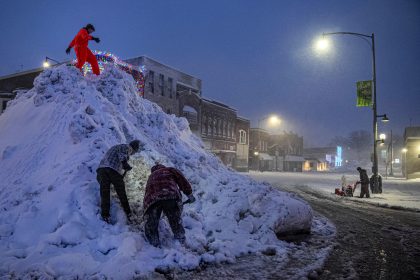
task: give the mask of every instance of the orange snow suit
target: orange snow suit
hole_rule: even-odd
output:
[[[88,47],[88,40],[92,40],[92,36],[90,36],[86,29],[82,28],[77,34],[70,44],[70,47],[74,47],[75,52],[77,57],[77,62],[76,67],[80,69],[82,68],[86,61],[91,65],[93,73],[99,76],[100,72],[97,60],[95,56]]]

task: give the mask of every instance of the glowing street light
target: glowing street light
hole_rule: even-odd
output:
[[[49,68],[51,65],[49,61],[55,62],[57,64],[61,64],[60,62],[51,58],[47,57],[45,57],[45,59],[43,63],[43,67],[45,68]]]
[[[269,125],[276,126],[274,125],[279,125],[281,122],[280,118],[276,115],[271,115],[273,116],[270,116],[268,120],[269,120]]]
[[[271,126],[276,126],[280,124],[281,122],[281,120],[277,115],[273,114],[271,115],[269,115],[258,120],[258,128],[262,127],[261,126],[261,122],[267,119],[268,119],[268,125]]]
[[[379,139],[381,140],[385,140],[386,138],[386,134],[383,133],[379,135]]]
[[[330,41],[323,36],[315,42],[315,48],[319,51],[323,51],[321,52],[328,51],[330,47]]]

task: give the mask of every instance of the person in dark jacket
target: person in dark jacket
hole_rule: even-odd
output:
[[[357,182],[357,184],[361,184],[361,187],[360,198],[363,198],[365,194],[367,199],[368,198],[370,197],[369,190],[369,178],[366,170],[361,168],[362,167],[357,167],[357,171],[359,172],[360,177],[360,181]]]
[[[148,241],[155,247],[160,247],[160,243],[158,229],[160,218],[162,211],[166,215],[175,238],[182,243],[185,241],[185,231],[183,226],[181,217],[182,211],[182,196],[181,191],[187,196],[190,203],[194,202],[195,198],[192,193],[191,185],[181,172],[175,168],[165,166],[161,164],[156,164],[151,169],[151,173],[147,182],[143,204],[145,221],[145,234]]]
[[[128,220],[130,221],[131,210],[129,204],[126,193],[124,180],[123,179],[126,172],[133,168],[128,164],[129,156],[139,151],[142,145],[138,139],[126,144],[115,145],[108,150],[101,161],[97,170],[97,180],[100,184],[101,206],[101,215],[104,221],[108,223],[110,222],[110,186],[112,183],[126,215]]]

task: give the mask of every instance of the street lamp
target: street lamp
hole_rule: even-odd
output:
[[[375,117],[380,118],[382,117],[381,121],[385,123],[389,122],[389,117],[388,119],[387,114],[382,114],[384,115],[378,115]]]
[[[62,63],[58,61],[53,59],[46,56],[44,61],[43,63],[43,67],[45,68],[49,68],[51,65],[49,61],[55,62],[56,64],[60,64]]]
[[[334,35],[350,35],[358,37],[365,40],[369,38],[371,41],[372,61],[373,71],[373,102],[372,106],[373,114],[373,139],[374,137],[373,146],[373,165],[372,169],[373,175],[373,188],[376,192],[379,186],[378,183],[378,165],[377,142],[377,117],[382,117],[385,122],[389,120],[385,115],[377,116],[377,107],[376,76],[375,41],[375,37],[373,32],[371,35],[361,34],[362,33],[347,32],[332,32],[330,33],[323,33],[322,40],[326,40],[324,37]],[[327,43],[322,41],[316,45],[320,49],[326,49]]]

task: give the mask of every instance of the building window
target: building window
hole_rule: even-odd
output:
[[[161,93],[162,96],[164,96],[164,76],[163,74],[159,74],[159,89]]]
[[[246,144],[246,132],[243,130],[239,130],[239,144]]]
[[[209,117],[208,118],[207,124],[208,128],[207,130],[209,135],[212,135],[212,119],[213,118]]]
[[[212,135],[216,136],[217,134],[217,120],[215,119],[213,119],[213,124],[212,133],[213,131]]]
[[[149,71],[149,80],[148,78],[149,82],[148,84],[149,88],[149,91],[152,93],[154,93],[154,73],[153,71]]]
[[[207,119],[206,115],[203,115],[202,120],[202,127],[201,125],[202,132],[201,130],[202,134],[206,135],[207,133]]]
[[[170,99],[171,98],[172,100],[173,96],[173,91],[172,93],[173,85],[173,80],[172,78],[168,78],[167,89],[167,91]]]

